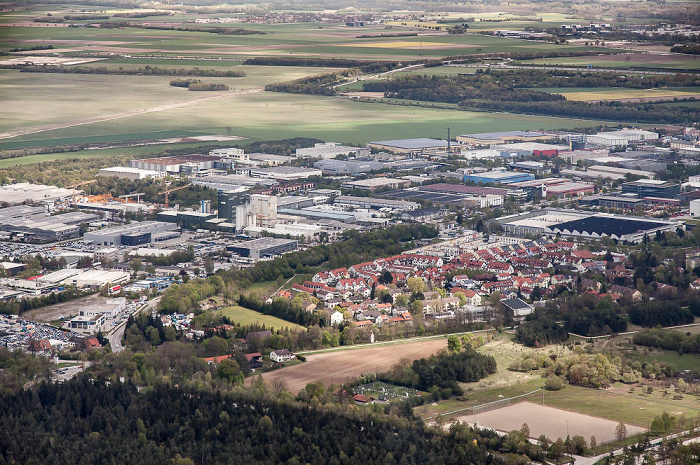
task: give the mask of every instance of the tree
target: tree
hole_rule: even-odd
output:
[[[425,282],[420,278],[416,277],[412,277],[407,279],[407,286],[413,294],[423,293],[425,288]]]
[[[462,349],[462,345],[460,339],[457,335],[450,335],[448,338],[448,349],[450,352],[455,354],[460,352]]]
[[[217,372],[218,376],[229,381],[230,383],[234,384],[243,385],[244,377],[240,370],[239,364],[234,360],[229,358],[224,360],[219,364],[217,368]]]
[[[214,269],[214,261],[211,257],[207,257],[204,261],[204,268],[207,275],[211,275],[213,273]]]
[[[615,435],[618,442],[622,445],[622,442],[626,439],[627,435],[627,430],[625,425],[623,422],[619,422],[615,430]]]
[[[142,260],[139,258],[135,258],[131,260],[130,265],[132,269],[135,273],[138,273],[142,268]]]
[[[393,282],[393,278],[390,271],[385,271],[379,276],[378,280],[379,284],[387,285],[392,283]]]

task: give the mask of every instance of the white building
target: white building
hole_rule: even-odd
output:
[[[129,167],[116,166],[116,167],[103,168],[99,170],[98,175],[100,177],[117,177],[121,179],[135,180],[139,180],[148,178],[152,178],[156,179],[165,177],[166,172]]]
[[[258,194],[252,194],[250,202],[252,212],[254,220],[254,225],[265,228],[273,228],[277,223],[278,198],[274,196]]]
[[[210,151],[209,154],[211,156],[215,156],[232,160],[239,161],[250,161],[249,155],[245,154],[243,149],[237,148],[225,148],[223,149],[218,149]]]
[[[694,218],[700,217],[700,199],[695,199],[697,200],[691,200],[690,203],[690,215],[693,219]]]
[[[297,149],[295,153],[297,158],[311,158],[332,159],[340,155],[348,155],[355,152],[358,156],[363,156],[369,153],[369,149],[340,145],[334,142],[329,142],[327,143],[317,143],[314,147]]]
[[[96,315],[103,315],[107,318],[112,319],[120,316],[126,308],[126,297],[119,298],[107,299],[102,303],[85,306],[79,308],[79,316],[92,317]]]

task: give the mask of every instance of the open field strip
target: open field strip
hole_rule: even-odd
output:
[[[397,345],[371,346],[356,350],[348,351],[328,352],[308,355],[305,363],[265,373],[262,375],[265,382],[282,381],[289,391],[296,394],[309,383],[321,381],[327,386],[350,381],[367,372],[381,372],[390,370],[395,364],[404,361],[410,362],[414,360],[429,356],[447,347],[444,337],[439,339],[423,340]]]
[[[549,88],[545,89],[537,89],[547,92],[560,94],[564,96],[569,100],[580,101],[599,101],[622,100],[646,100],[651,101],[678,98],[684,98],[693,97],[700,98],[700,88],[696,90],[688,89],[681,90],[669,89],[640,89],[618,88]]]
[[[230,318],[233,323],[244,326],[257,324],[258,325],[264,325],[268,328],[276,330],[287,328],[294,330],[305,330],[305,328],[301,326],[270,315],[263,314],[259,312],[236,305],[235,306],[227,307],[221,310],[222,314]]]

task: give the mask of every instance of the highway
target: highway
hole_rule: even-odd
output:
[[[122,351],[124,347],[121,342],[124,336],[125,326],[128,319],[122,322],[108,333],[107,338],[114,354]],[[151,300],[134,312],[135,315],[145,310],[150,311],[154,310],[160,300],[161,296],[159,296]]]

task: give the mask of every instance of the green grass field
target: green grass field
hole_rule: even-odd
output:
[[[289,137],[307,136],[332,141],[361,144],[374,140],[414,137],[418,134],[428,137],[442,137],[446,127],[451,125],[454,133],[486,132],[494,130],[549,129],[594,125],[597,121],[449,110],[356,102],[342,97],[326,97],[265,92],[238,94],[234,92],[191,92],[168,85],[169,77],[84,75],[52,75],[6,71],[0,73],[0,86],[10,90],[0,120],[0,132],[27,131],[31,133],[0,139],[0,149],[85,143],[93,141],[127,140],[211,134],[229,134],[254,139],[279,139]],[[246,86],[245,80],[254,79],[252,70],[246,78],[229,78],[228,82],[236,88]],[[292,67],[289,72],[301,73],[319,69],[302,70]],[[215,82],[223,79],[209,78]]]
[[[231,307],[227,307],[221,310],[224,315],[230,318],[233,323],[237,323],[243,325],[250,325],[255,324],[264,325],[275,330],[287,328],[294,330],[304,330],[304,327],[272,316],[263,314],[240,306],[233,306]]]
[[[621,88],[543,88],[533,89],[546,92],[557,93],[565,96],[568,100],[581,101],[615,100],[620,99],[647,99],[651,100],[696,97],[700,97],[700,89],[696,88],[675,88],[653,89],[633,89]]]
[[[631,55],[579,57],[562,57],[520,61],[521,64],[526,65],[572,66],[585,68],[591,65],[596,69],[603,68],[619,69],[626,70],[634,68],[655,68],[662,69],[695,71],[700,70],[700,58],[680,55],[660,55],[635,54]],[[624,57],[630,57],[629,61]]]

